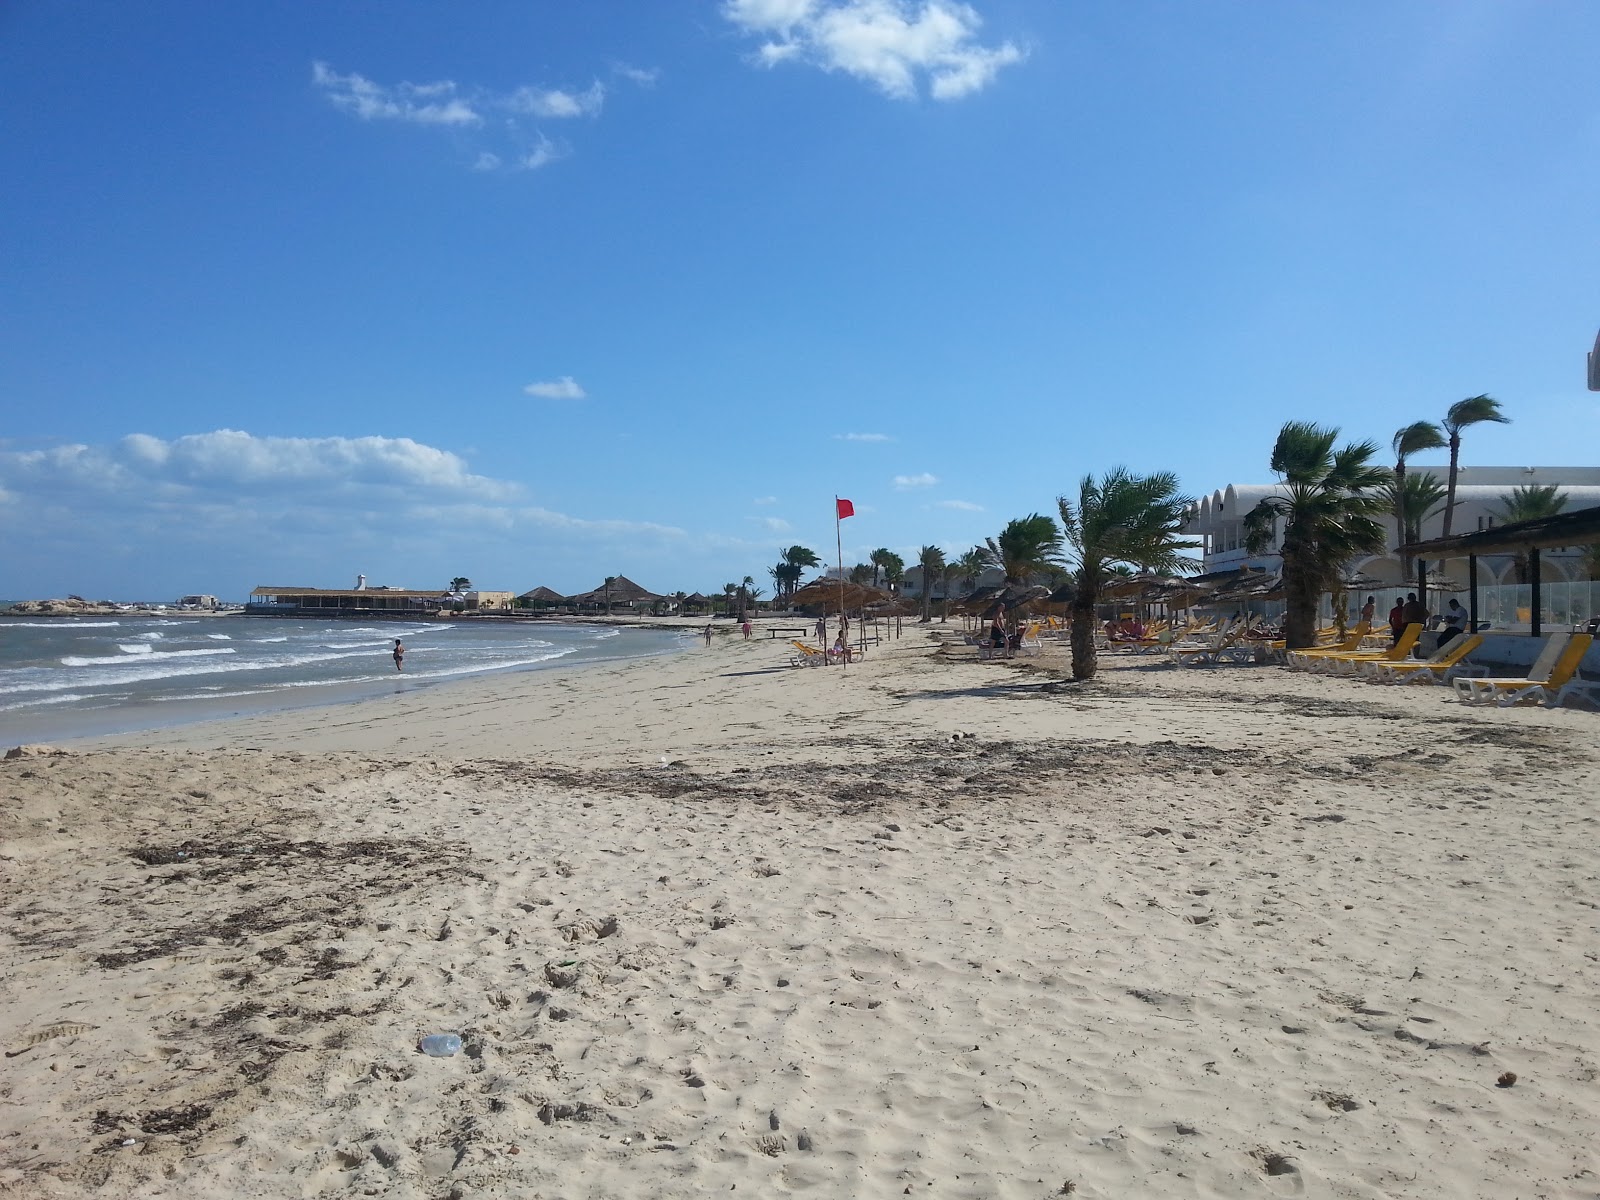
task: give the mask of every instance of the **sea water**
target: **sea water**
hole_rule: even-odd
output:
[[[200,617],[127,615],[83,618],[0,617],[0,745],[129,732],[235,715],[350,701],[488,672],[530,669],[670,653],[691,640],[678,632],[614,626],[490,620],[410,621],[301,620],[242,616]],[[404,674],[397,674],[390,652],[397,637],[405,643]]]

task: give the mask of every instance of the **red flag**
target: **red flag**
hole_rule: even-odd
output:
[[[837,514],[837,519],[842,519],[852,517],[855,511],[852,502],[847,499],[842,499],[836,498]]]

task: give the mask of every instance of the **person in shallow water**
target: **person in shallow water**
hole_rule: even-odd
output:
[[[403,660],[405,651],[400,639],[396,639],[392,653],[394,662],[397,672],[403,671]]]

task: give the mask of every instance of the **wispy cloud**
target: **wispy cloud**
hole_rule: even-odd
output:
[[[522,86],[500,100],[500,107],[517,114],[545,118],[562,119],[597,115],[603,106],[606,92],[603,84],[597,81],[582,92]]]
[[[924,472],[916,475],[898,475],[894,477],[893,484],[897,490],[909,490],[935,486],[940,480],[933,474]]]
[[[641,68],[625,63],[618,62],[613,65],[612,69],[615,74],[641,87],[651,87],[658,81],[660,74],[659,69],[651,69]]]
[[[967,501],[955,499],[935,501],[933,506],[954,510],[970,512],[981,512],[986,511],[983,506]]]
[[[606,85],[597,80],[584,89],[522,85],[508,92],[497,92],[443,80],[420,84],[406,82],[383,84],[356,73],[342,74],[320,60],[312,66],[312,83],[336,107],[366,121],[389,120],[424,126],[471,130],[472,169],[479,171],[537,170],[571,153],[532,124],[537,121],[566,121],[600,116],[607,97]],[[639,75],[648,74],[631,67]]]
[[[833,435],[834,440],[841,440],[866,443],[877,443],[894,441],[889,435],[878,433],[851,433]]]
[[[751,519],[768,532],[779,533],[791,533],[793,528],[790,523],[783,519],[774,517],[757,517]]]
[[[64,445],[25,451],[0,449],[0,509],[7,509],[8,550],[42,586],[71,587],[74,578],[131,578],[136,571],[158,580],[196,569],[243,590],[279,571],[303,579],[328,578],[378,561],[431,562],[433,574],[466,557],[500,563],[505,578],[514,579],[529,545],[585,563],[599,540],[615,545],[612,556],[701,553],[709,541],[658,521],[569,514],[538,505],[521,483],[474,473],[462,456],[405,437],[268,437],[227,429],[167,439],[138,433],[108,443]],[[507,554],[508,539],[519,547],[516,558]],[[128,548],[139,548],[132,566]]]
[[[754,498],[753,503],[759,506],[771,505],[777,503],[778,499],[776,496],[766,496]]]
[[[790,61],[809,63],[829,72],[839,71],[870,83],[892,98],[910,99],[920,95],[922,81],[934,99],[954,100],[982,90],[991,83],[1002,68],[1021,61],[1026,53],[1010,40],[988,47],[976,41],[983,20],[972,6],[953,0],[724,0],[723,16],[745,33],[764,39],[756,52],[756,61],[768,67]]]
[[[167,495],[195,490],[275,491],[286,485],[421,489],[448,494],[462,500],[503,501],[520,494],[519,486],[472,474],[458,455],[405,438],[367,437],[261,437],[242,431],[225,429],[168,440],[137,433],[105,445],[70,444],[45,450],[0,453],[0,479],[25,489],[71,487],[111,496],[144,488]]]
[[[482,124],[483,117],[468,100],[459,95],[457,84],[448,80],[419,85],[407,82],[391,85],[381,85],[359,74],[340,75],[324,62],[314,62],[313,81],[334,105],[364,120],[396,120],[424,125],[467,126]]]
[[[552,400],[575,401],[587,398],[587,393],[569,374],[554,380],[537,382],[526,385],[523,389],[525,394],[539,398]]]

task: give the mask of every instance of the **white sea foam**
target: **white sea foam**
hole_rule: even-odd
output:
[[[118,621],[92,622],[79,621],[69,619],[65,621],[35,622],[5,621],[0,623],[0,627],[15,628],[38,628],[63,629],[102,628],[117,627],[122,623]]]
[[[282,643],[289,641],[287,637],[274,637],[270,638],[255,639],[259,644]]]
[[[141,639],[152,640],[158,640],[163,639],[167,636],[163,633],[158,631],[149,631],[135,635]]]
[[[153,653],[153,649],[148,643],[118,643],[118,649],[129,655],[149,655]],[[114,660],[106,660],[95,659],[87,661],[116,661]]]
[[[83,702],[90,698],[79,693],[66,693],[21,701],[0,706],[0,712],[46,705]]]
[[[111,664],[122,664],[152,660],[232,655],[237,652],[232,648],[199,649],[164,651],[155,651],[144,645],[132,644],[121,648],[127,651],[126,655],[93,657],[67,656],[60,659],[62,665],[72,667],[87,667]]]

